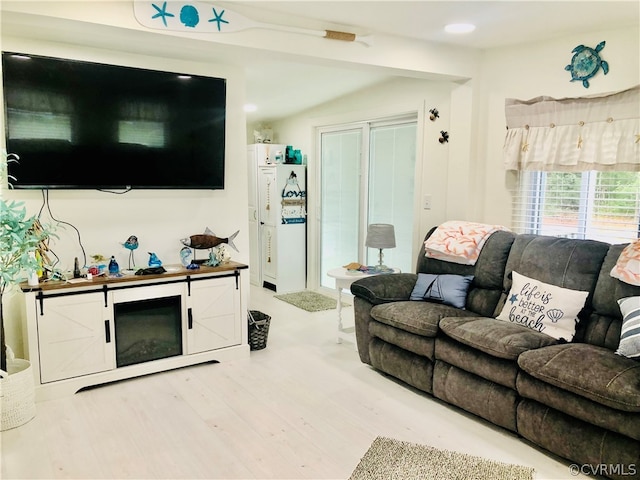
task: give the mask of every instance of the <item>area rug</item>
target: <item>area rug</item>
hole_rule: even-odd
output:
[[[360,461],[349,480],[386,480],[390,479],[401,480],[446,480],[532,480],[535,470],[532,468],[499,462],[465,454],[445,450],[441,450],[428,446],[381,437],[377,437]]]
[[[337,305],[336,299],[311,291],[302,291],[298,292],[276,295],[273,297],[309,312],[316,312],[326,310],[335,309]],[[344,307],[346,302],[341,302]]]

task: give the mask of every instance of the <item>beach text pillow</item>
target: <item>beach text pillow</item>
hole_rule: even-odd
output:
[[[425,301],[440,303],[462,309],[465,309],[467,293],[474,277],[472,275],[466,276],[450,274],[431,274],[419,273],[416,283],[410,297],[410,300]]]
[[[617,300],[623,317],[623,322],[621,330],[621,334],[620,343],[616,353],[623,356],[640,360],[640,296],[628,297]]]
[[[558,339],[564,339],[570,342],[574,336],[578,314],[584,306],[588,292],[568,289],[545,283],[525,276],[513,270],[512,275],[512,286],[503,309],[497,319],[519,324]]]

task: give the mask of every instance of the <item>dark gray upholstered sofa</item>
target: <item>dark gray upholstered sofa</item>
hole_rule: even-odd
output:
[[[356,334],[358,351],[363,362],[441,400],[518,434],[538,446],[579,465],[614,465],[603,472],[613,478],[640,478],[640,361],[617,355],[622,319],[617,299],[640,295],[640,289],[611,277],[610,273],[624,246],[588,240],[579,240],[497,231],[487,239],[474,266],[464,265],[425,257],[424,245],[419,253],[415,273],[400,273],[366,277],[353,283]],[[589,292],[572,340],[567,342],[514,323],[495,319],[507,300],[514,270],[528,277],[561,287]],[[408,301],[419,273],[474,275],[464,309],[423,301]]]

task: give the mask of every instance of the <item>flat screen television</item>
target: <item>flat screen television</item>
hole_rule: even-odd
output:
[[[31,189],[223,189],[225,169],[225,131],[226,83],[225,79],[22,54],[2,52],[2,65],[6,143],[8,152],[19,155],[19,162],[9,162],[9,170],[14,188]]]

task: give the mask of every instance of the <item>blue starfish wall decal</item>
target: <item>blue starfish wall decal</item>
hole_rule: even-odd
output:
[[[158,7],[155,3],[151,5],[157,10],[155,11],[159,12],[152,16],[152,19],[158,18],[158,17],[162,18],[163,23],[166,28],[167,24],[166,18],[169,17],[174,17],[175,15],[170,13],[166,11],[167,6],[167,2],[165,1],[162,6],[162,8]]]
[[[230,23],[222,18],[226,10],[222,10],[219,15],[214,7],[213,9],[212,7],[214,18],[213,18],[207,21],[212,22],[217,22],[217,28],[219,32],[221,29],[221,23],[226,23],[226,24]]]

